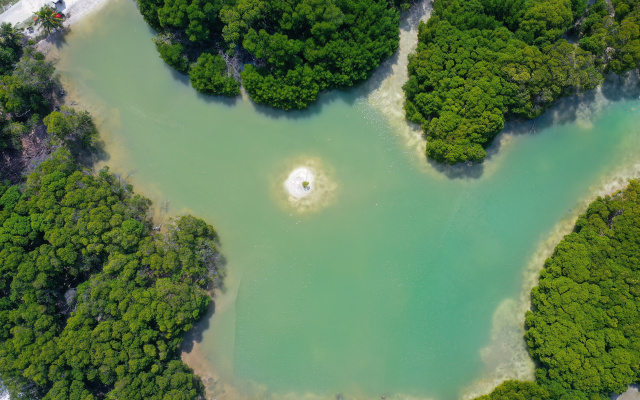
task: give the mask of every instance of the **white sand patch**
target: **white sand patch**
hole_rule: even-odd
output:
[[[315,175],[311,169],[307,167],[299,167],[292,171],[284,183],[285,188],[290,196],[296,200],[310,196],[313,193],[315,185]]]
[[[65,27],[69,27],[84,18],[98,11],[104,7],[110,0],[68,0],[69,5],[66,11],[67,17],[65,24],[64,22]]]
[[[333,179],[333,169],[317,157],[309,156],[303,156],[277,166],[278,173],[272,176],[272,190],[277,202],[283,205],[286,210],[292,210],[297,214],[319,211],[331,204],[335,200],[338,186]]]

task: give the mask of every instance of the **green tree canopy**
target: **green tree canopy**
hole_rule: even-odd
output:
[[[138,0],[141,12],[150,25],[160,31],[156,43],[162,58],[179,71],[190,74],[194,88],[206,94],[236,95],[239,84],[230,82],[229,67],[223,68],[218,54],[225,50],[230,57],[239,56],[235,64],[248,60],[241,74],[242,82],[254,101],[283,109],[304,108],[317,99],[318,94],[325,89],[349,87],[369,77],[373,70],[398,48],[399,8],[407,8],[407,3],[382,0],[237,0],[226,2],[219,0],[204,1],[170,0]],[[191,68],[186,60],[198,62]],[[195,80],[190,68],[197,69]]]
[[[22,55],[22,42],[24,36],[21,28],[17,28],[8,23],[5,22],[0,25],[0,75],[10,75],[15,68],[15,65]]]
[[[55,87],[55,83],[52,77],[54,70],[53,65],[44,59],[44,55],[38,52],[31,46],[22,47],[25,41],[22,30],[14,27],[7,23],[2,23],[0,27],[0,151],[9,147],[17,149],[21,147],[21,138],[35,128],[40,120],[40,116],[48,113],[51,109],[49,99]]]
[[[68,151],[60,148],[50,160],[44,161],[28,179],[25,188],[0,184],[0,378],[12,394],[35,399],[166,399],[171,398],[204,399],[203,384],[179,358],[179,345],[184,335],[206,311],[210,300],[208,293],[223,274],[218,265],[218,240],[215,231],[203,221],[190,216],[180,217],[162,233],[153,234],[148,217],[149,200],[133,194],[131,188],[104,169],[96,175],[87,170],[78,169]],[[77,112],[66,115],[55,114],[48,120],[49,128],[72,133]]]
[[[604,66],[605,70],[621,74],[640,67],[640,3],[636,0],[612,0],[611,5],[604,0],[599,0],[589,8],[587,17],[580,27],[581,31],[580,47],[599,57],[600,64]]]
[[[572,23],[574,2],[581,8],[584,2],[556,1],[519,1],[495,2],[491,0],[435,0],[434,13],[427,23],[420,23],[418,50],[409,57],[409,81],[403,86],[406,95],[405,110],[408,119],[421,125],[427,138],[426,155],[440,163],[454,164],[469,161],[482,162],[486,155],[485,150],[503,128],[507,118],[534,118],[542,114],[559,97],[594,88],[604,79],[594,63],[595,57],[587,51],[574,47],[560,37]]]
[[[64,144],[70,147],[77,145],[83,148],[89,148],[94,147],[98,137],[98,133],[91,117],[87,111],[77,111],[70,107],[62,106],[59,111],[55,111],[49,114],[43,121],[54,144]]]

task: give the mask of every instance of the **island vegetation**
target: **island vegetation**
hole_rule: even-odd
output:
[[[218,238],[212,226],[192,216],[179,217],[161,230],[155,230],[149,217],[150,200],[134,193],[131,185],[105,168],[96,173],[77,162],[77,154],[98,147],[98,132],[88,113],[57,105],[54,67],[11,24],[0,25],[0,151],[20,150],[26,137],[41,127],[46,133],[46,158],[30,160],[28,178],[0,182],[0,380],[16,398],[51,399],[204,399],[204,385],[178,357],[183,336],[203,316],[210,302],[209,293],[225,275],[219,264]],[[541,114],[557,97],[599,85],[604,72],[622,73],[638,66],[638,1],[598,1],[585,12],[583,1],[437,1],[433,19],[420,27],[420,47],[411,60],[406,111],[435,138],[431,157],[452,163],[483,158],[484,149],[509,117],[532,117]],[[532,309],[526,316],[526,339],[531,355],[537,363],[536,382],[507,381],[480,400],[529,399],[595,400],[620,392],[640,378],[640,183],[632,180],[626,189],[593,202],[549,258],[532,293]],[[243,84],[255,80],[256,87],[276,88],[264,97],[264,103],[284,108],[305,107],[323,88],[348,86],[366,77],[395,45],[381,30],[375,38],[388,44],[380,54],[378,41],[363,50],[341,36],[352,31],[327,28],[332,6],[354,8],[341,25],[357,26],[359,11],[375,21],[382,15],[390,25],[397,24],[397,4],[308,2],[296,9],[307,16],[320,9],[317,29],[286,18],[287,3],[240,1],[230,3],[166,1],[140,4],[141,13],[161,31],[155,41],[162,57],[179,70],[189,73],[195,88],[209,94],[237,95],[239,83],[230,73],[225,58],[250,53],[258,60],[243,71]],[[297,36],[256,29],[281,17]],[[577,47],[560,38],[574,22],[581,38]],[[298,94],[315,81],[315,95],[287,98],[287,89]],[[324,28],[328,32],[323,47],[306,47]],[[381,26],[353,29],[365,39]],[[348,72],[340,69],[348,58],[350,65]],[[306,44],[294,53],[288,46]],[[348,56],[351,46],[363,52]],[[316,78],[315,71],[330,71]]]
[[[0,27],[0,147],[4,157],[0,161],[0,173],[15,183],[23,180],[22,174],[58,148],[65,147],[76,156],[82,151],[90,153],[98,149],[99,144],[98,133],[87,111],[77,111],[70,107],[57,106],[64,92],[54,77],[54,65],[46,60],[44,55],[36,50],[32,41],[27,41],[23,34],[22,30],[4,22]]]
[[[530,119],[540,116],[557,98],[595,88],[603,81],[603,72],[624,73],[640,66],[639,0],[613,0],[611,5],[604,0],[599,0],[585,12],[588,0],[435,0],[433,14],[427,23],[420,23],[418,49],[409,59],[409,81],[404,85],[406,117],[421,126],[427,139],[426,156],[440,163],[482,162],[486,156],[486,150],[508,119]],[[568,31],[580,37],[579,46],[569,43],[564,37]]]
[[[189,74],[193,87],[206,94],[233,96],[239,93],[239,78],[253,101],[286,110],[304,108],[317,99],[318,94],[325,89],[349,87],[368,78],[381,62],[397,50],[399,39],[399,9],[406,9],[410,5],[400,0],[279,0],[138,0],[140,11],[150,26],[158,32],[154,40],[162,59],[178,71]]]
[[[577,221],[573,232],[565,237],[557,246],[541,272],[539,285],[532,290],[532,308],[526,315],[526,339],[530,354],[537,363],[536,382],[523,382],[509,381],[477,400],[529,399],[593,400],[609,398],[610,394],[624,392],[630,384],[640,382],[640,182],[634,179],[626,189],[594,201]]]
[[[19,148],[21,144],[21,138],[35,127],[40,120],[53,106],[52,99],[55,86],[52,76],[54,69],[50,62],[45,61],[43,54],[36,51],[32,44],[23,46],[25,39],[22,31],[7,23],[2,23],[0,29],[0,150],[11,148]]]
[[[0,378],[14,395],[46,399],[97,398],[132,399],[196,399],[204,395],[203,384],[179,358],[179,347],[184,335],[205,313],[210,300],[208,292],[221,274],[218,265],[217,237],[212,227],[193,217],[181,217],[162,234],[152,234],[148,200],[132,193],[131,186],[123,183],[105,169],[96,175],[77,167],[68,151],[59,148],[52,158],[43,162],[29,177],[22,191],[16,186],[0,185],[0,294]]]
[[[53,76],[54,68],[23,36],[20,30],[3,23],[0,28],[0,133],[0,155],[7,159],[9,151],[19,153],[25,139],[39,129],[45,133],[41,156],[15,167],[23,174],[9,182],[6,178],[11,166],[2,166],[0,184],[0,381],[14,398],[43,399],[142,399],[173,400],[204,399],[203,383],[180,359],[180,346],[185,334],[205,313],[210,302],[210,294],[225,275],[220,267],[217,234],[210,225],[192,216],[183,216],[162,227],[153,227],[149,214],[151,201],[133,193],[131,185],[105,168],[97,172],[80,164],[74,155],[95,151],[99,143],[97,130],[87,112],[57,105],[59,87]]]

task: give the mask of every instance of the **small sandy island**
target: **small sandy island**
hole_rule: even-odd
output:
[[[315,176],[312,170],[307,167],[299,167],[290,173],[284,184],[285,187],[290,196],[294,198],[299,199],[310,196],[313,193],[315,185]]]
[[[283,199],[288,208],[293,207],[296,212],[310,212],[317,211],[331,204],[335,198],[337,186],[332,177],[333,176],[332,169],[323,162],[318,157],[301,157],[283,166],[284,173],[276,177],[274,189],[275,189],[278,197]]]

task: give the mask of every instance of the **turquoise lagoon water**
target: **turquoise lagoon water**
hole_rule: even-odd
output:
[[[640,161],[640,107],[634,82],[627,97],[620,85],[564,102],[536,122],[536,133],[528,133],[533,124],[512,124],[507,130],[525,132],[501,136],[484,166],[437,168],[425,162],[416,150],[416,140],[392,104],[397,104],[403,69],[403,56],[390,60],[368,83],[349,91],[327,93],[307,111],[286,113],[257,106],[247,99],[225,100],[200,96],[158,58],[147,27],[131,1],[116,0],[74,29],[57,51],[57,68],[73,99],[96,116],[110,157],[104,163],[128,178],[140,192],[162,205],[154,216],[160,221],[187,211],[212,222],[220,234],[228,272],[225,287],[216,299],[216,311],[201,325],[198,340],[188,359],[217,398],[331,398],[342,392],[345,398],[415,398],[456,399],[470,391],[483,391],[502,376],[531,376],[529,362],[513,363],[521,346],[521,323],[510,313],[505,318],[495,312],[510,299],[519,302],[526,277],[524,271],[561,220],[567,222],[608,178],[630,170]],[[299,165],[309,165],[333,184],[317,190],[318,199],[301,209],[289,201],[282,185],[288,173]],[[495,332],[506,323],[506,333]]]

